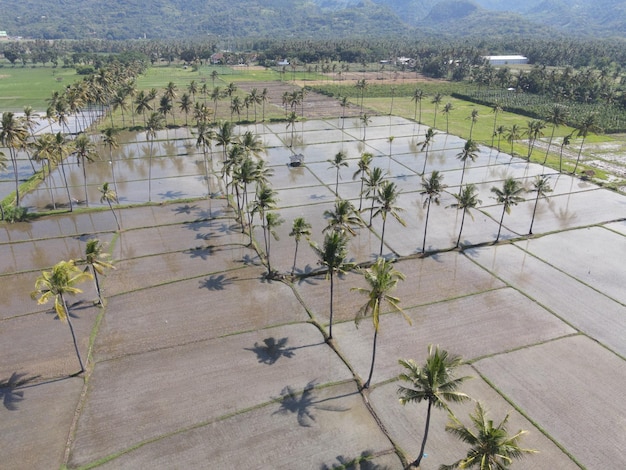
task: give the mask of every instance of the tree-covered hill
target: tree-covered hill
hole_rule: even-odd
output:
[[[259,37],[311,39],[350,37],[377,37],[431,35],[463,37],[468,34],[490,36],[517,34],[540,36],[569,35],[584,35],[597,37],[626,36],[626,1],[618,0],[533,0],[522,2],[511,0],[183,0],[34,0],[8,0],[0,2],[0,30],[6,30],[10,36],[51,39],[56,38],[77,38],[128,39],[132,38],[175,39],[212,36],[222,38]]]

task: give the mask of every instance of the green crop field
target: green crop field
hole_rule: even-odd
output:
[[[0,62],[4,66],[0,68],[0,112],[7,111],[20,112],[27,105],[40,112],[45,111],[47,104],[46,100],[50,97],[52,92],[60,90],[81,78],[73,68],[31,67],[11,66],[6,63]]]

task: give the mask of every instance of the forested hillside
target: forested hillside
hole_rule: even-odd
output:
[[[10,36],[37,38],[91,38],[114,39],[147,38],[152,39],[187,38],[211,36],[225,38],[251,37],[312,38],[415,36],[453,36],[480,35],[487,36],[520,35],[542,37],[564,35],[603,37],[619,36],[626,37],[626,0],[599,0],[593,3],[589,0],[533,0],[526,2],[507,0],[210,0],[111,0],[104,2],[97,0],[9,0],[0,2],[0,30],[6,30]]]

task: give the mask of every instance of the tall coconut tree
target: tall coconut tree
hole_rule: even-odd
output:
[[[421,123],[422,111],[422,99],[424,98],[425,94],[422,89],[416,88],[413,93],[411,97],[411,101],[415,102],[414,111],[414,121]],[[419,107],[419,120],[417,117],[418,105]]]
[[[16,206],[20,207],[19,178],[19,172],[17,156],[18,151],[25,146],[28,135],[28,131],[24,126],[22,121],[11,112],[4,112],[2,115],[2,128],[0,131],[0,143],[9,150],[9,154],[13,167],[15,184],[16,198]]]
[[[363,271],[364,278],[368,286],[367,288],[355,288],[351,289],[367,296],[368,300],[359,310],[355,319],[357,327],[360,320],[371,315],[374,328],[373,346],[370,370],[366,381],[362,387],[365,389],[369,388],[373,373],[375,363],[378,331],[379,333],[380,317],[385,304],[389,305],[391,309],[402,314],[410,325],[412,323],[410,319],[399,306],[400,299],[391,295],[391,293],[397,286],[398,282],[405,279],[405,276],[394,268],[392,261],[379,257],[374,265],[370,268]]]
[[[523,193],[524,189],[520,181],[516,180],[512,177],[509,177],[504,180],[502,188],[494,187],[491,188],[491,192],[495,194],[495,198],[499,204],[503,204],[503,209],[495,242],[499,242],[504,215],[505,213],[510,214],[511,210],[511,207],[516,205],[524,200],[520,195]]]
[[[562,173],[562,169],[563,153],[564,147],[568,146],[572,143],[571,142],[573,136],[573,132],[563,137],[560,147],[559,160],[559,173]]]
[[[266,258],[268,271],[267,274],[268,278],[272,277],[274,273],[271,267],[271,239],[279,240],[278,234],[275,229],[283,223],[284,221],[277,212],[266,212],[263,227],[265,235],[266,245]]]
[[[6,170],[7,166],[7,161],[8,161],[4,153],[0,151],[0,172],[2,172]],[[0,200],[0,220],[4,220],[5,219],[4,206]]]
[[[544,136],[543,130],[545,129],[546,125],[545,121],[541,120],[531,120],[528,121],[526,130],[524,132],[528,139],[528,153],[527,160],[530,161],[531,155],[537,140]]]
[[[532,235],[532,230],[535,218],[535,216],[538,204],[540,198],[548,199],[548,194],[554,190],[550,186],[548,177],[544,175],[537,175],[533,183],[533,187],[529,192],[535,192],[536,196],[529,231],[529,235]]]
[[[100,201],[101,203],[106,202],[114,217],[118,230],[122,230],[117,216],[112,206],[112,202],[118,203],[118,197],[116,191],[110,187],[108,182],[105,182],[98,188],[101,195]]]
[[[68,324],[72,337],[74,347],[80,366],[80,373],[84,373],[85,369],[80,353],[66,300],[66,295],[74,295],[83,291],[76,286],[91,278],[91,274],[85,272],[78,268],[73,260],[69,261],[61,261],[54,265],[50,271],[43,271],[39,277],[35,280],[35,290],[31,293],[31,297],[40,305],[46,304],[49,300],[54,299],[54,309],[60,320]]]
[[[340,178],[340,171],[341,167],[348,167],[347,155],[344,151],[340,151],[335,154],[334,159],[329,159],[326,161],[332,165],[328,168],[336,168],[336,185],[335,192],[338,197],[338,182]]]
[[[388,180],[385,180],[379,187],[375,197],[375,204],[376,208],[373,217],[380,215],[382,219],[381,238],[379,256],[382,256],[384,241],[387,216],[392,215],[394,219],[398,221],[402,226],[406,226],[406,222],[399,216],[403,209],[396,205],[401,192],[395,183]]]
[[[372,162],[374,157],[372,153],[368,152],[363,152],[357,164],[357,171],[353,174],[352,179],[354,180],[358,177],[360,177],[361,185],[360,184],[359,202],[359,206],[358,211],[360,212],[362,209],[362,204],[364,189],[365,182],[367,175],[370,170],[370,166]]]
[[[152,162],[154,154],[154,141],[156,140],[157,134],[159,130],[163,129],[164,125],[164,121],[162,115],[154,111],[149,117],[146,123],[146,138],[148,142],[149,146],[149,203],[151,200],[152,166]]]
[[[376,196],[378,189],[382,184],[384,180],[384,176],[382,168],[377,167],[373,167],[368,174],[365,181],[366,191],[366,197],[371,199],[371,206],[368,210],[370,211],[370,216],[368,226],[371,226],[374,212],[374,207],[376,200]]]
[[[460,241],[462,233],[465,217],[468,212],[473,220],[473,216],[471,210],[483,202],[478,198],[477,189],[474,184],[468,184],[462,188],[460,194],[453,194],[457,202],[449,206],[458,210],[462,210],[462,218],[456,245],[457,249],[460,245]]]
[[[576,127],[576,136],[582,139],[580,147],[578,153],[574,169],[572,173],[575,174],[577,170],[581,156],[582,150],[586,139],[590,133],[595,133],[600,132],[600,128],[597,124],[597,118],[596,114],[588,114]]]
[[[442,102],[443,95],[441,93],[437,93],[433,98],[431,101],[432,104],[434,104],[434,119],[433,128],[436,128],[436,121],[438,109],[439,104]]]
[[[299,243],[304,236],[308,240],[311,234],[311,224],[306,221],[304,217],[298,217],[293,220],[291,232],[290,231],[289,236],[294,238],[295,244],[294,259],[291,274],[293,276],[296,266]]]
[[[268,233],[266,229],[266,213],[276,207],[277,203],[277,192],[271,188],[268,184],[262,184],[258,186],[256,193],[256,197],[252,204],[252,214],[258,213],[262,224],[264,239],[265,252],[268,253]],[[250,230],[252,230],[251,226]]]
[[[65,159],[69,156],[72,149],[69,142],[61,132],[59,132],[53,136],[51,143],[52,151],[55,163],[60,167],[67,194],[70,213],[73,210],[73,199],[70,192],[68,179],[65,170]]]
[[[77,264],[82,264],[86,265],[86,270],[90,270],[93,277],[98,298],[98,304],[103,307],[104,306],[98,274],[104,275],[107,269],[115,269],[115,267],[109,262],[110,254],[105,252],[102,244],[99,239],[93,238],[87,240],[85,251],[85,257],[82,259],[77,261]]]
[[[469,140],[472,140],[473,128],[475,124],[478,120],[478,116],[479,114],[478,110],[474,108],[471,112],[470,116],[468,118],[471,122],[469,136]]]
[[[110,165],[113,183],[113,188],[117,193],[117,185],[115,169],[115,164],[113,156],[113,150],[119,148],[119,143],[116,136],[117,132],[115,128],[110,127],[103,130],[101,138],[102,143],[109,149],[109,165]]]
[[[428,436],[432,408],[449,410],[448,402],[460,403],[471,398],[458,390],[462,383],[471,376],[455,377],[455,370],[463,364],[462,357],[455,355],[451,355],[446,351],[429,345],[427,359],[421,367],[413,360],[399,360],[399,364],[404,368],[404,372],[399,375],[399,380],[408,383],[408,386],[400,385],[398,389],[399,400],[402,405],[409,403],[420,403],[424,400],[427,404],[427,411],[421,447],[417,459],[411,464],[418,468],[423,457]]]
[[[463,162],[462,172],[460,184],[460,192],[463,183],[467,160],[471,160],[473,162],[476,160],[480,151],[476,142],[470,139],[466,141],[462,150],[456,157]]]
[[[546,152],[543,163],[544,166],[547,161],[549,153],[556,129],[560,126],[565,125],[569,113],[567,107],[559,104],[554,104],[550,111],[545,119],[546,123],[551,124],[552,128],[551,133]]]
[[[426,132],[424,138],[424,140],[417,145],[421,145],[420,151],[425,152],[425,156],[423,168],[422,175],[424,175],[428,159],[428,152],[430,147],[434,141],[434,137],[438,134],[436,133],[433,128],[429,128]]]
[[[513,462],[538,451],[520,447],[520,440],[528,431],[521,430],[511,436],[507,430],[509,414],[498,424],[494,426],[493,420],[487,418],[487,412],[479,401],[476,405],[474,414],[470,414],[472,428],[466,426],[459,419],[452,415],[449,416],[450,420],[445,430],[470,446],[465,457],[449,465],[440,465],[439,470],[469,469],[476,468],[480,470],[504,470],[510,468]]]
[[[334,208],[331,210],[326,210],[323,215],[328,221],[328,225],[323,229],[323,233],[330,231],[338,231],[342,233],[348,233],[356,237],[356,228],[360,227],[364,224],[358,215],[357,215],[354,207],[350,201],[342,199],[336,199]]]
[[[179,101],[179,110],[185,114],[185,126],[188,126],[188,117],[189,113],[193,108],[194,103],[191,97],[188,93],[183,93]]]
[[[354,267],[352,264],[347,262],[348,250],[348,242],[347,235],[343,232],[334,230],[326,233],[322,247],[313,242],[310,245],[319,258],[319,264],[326,268],[326,277],[330,282],[329,311],[329,329],[328,340],[332,340],[332,331],[334,307],[334,284],[335,276],[345,273]]]
[[[520,128],[517,124],[513,124],[510,128],[507,129],[506,138],[507,142],[509,142],[511,146],[511,157],[515,156],[514,155],[514,151],[513,150],[515,141],[520,139],[522,134],[522,132]]]
[[[451,102],[447,102],[442,109],[442,114],[444,114],[446,118],[446,133],[449,133],[449,116],[454,107],[452,103]],[[470,139],[471,137],[471,131],[470,133]]]
[[[85,197],[85,203],[88,208],[89,202],[87,186],[87,180],[86,163],[89,162],[89,163],[93,162],[98,155],[95,145],[89,137],[85,133],[80,133],[74,140],[72,143],[72,152],[76,157],[78,166],[82,168],[84,193]]]
[[[368,126],[371,122],[371,118],[366,114],[362,114],[359,118],[363,125],[363,142],[365,142],[366,136],[366,131]]]
[[[503,132],[497,133],[497,122],[499,114],[499,113],[503,111],[502,107],[498,101],[496,101],[491,107],[491,111],[494,115],[493,127],[491,147],[493,147],[496,135],[501,135],[502,133]],[[500,146],[498,140],[498,151],[500,151]]]
[[[443,175],[438,170],[434,170],[428,179],[422,177],[422,181],[421,184],[423,189],[420,193],[424,198],[423,207],[427,209],[424,227],[424,233],[422,249],[422,253],[425,253],[426,236],[429,218],[430,207],[432,202],[439,206],[440,202],[440,193],[448,186],[442,183]]]
[[[286,126],[287,131],[290,127],[291,129],[291,138],[289,148],[292,148],[294,143],[294,136],[296,125],[297,120],[298,122],[298,117],[296,113],[293,111],[287,115],[286,119],[287,123]]]
[[[228,147],[232,142],[234,138],[233,132],[234,128],[234,124],[228,121],[223,120],[218,122],[217,129],[215,132],[215,138],[217,142],[217,147],[222,147],[223,153],[223,160],[225,161],[226,159]]]

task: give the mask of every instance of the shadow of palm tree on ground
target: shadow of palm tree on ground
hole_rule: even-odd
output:
[[[207,260],[207,259],[215,254],[215,247],[212,245],[202,247],[196,247],[185,251],[186,254],[189,254],[190,258],[194,259],[195,258],[199,258],[203,260]]]
[[[320,466],[320,470],[391,470],[388,466],[379,465],[372,462],[374,456],[372,451],[366,450],[361,453],[359,457],[350,459],[350,458],[340,455],[336,457],[337,464],[328,465],[324,464]]]
[[[198,288],[205,288],[212,291],[224,290],[226,286],[230,286],[237,277],[228,278],[223,274],[218,275],[213,275],[208,278],[199,281],[200,287]]]
[[[344,408],[333,406],[319,406],[319,404],[340,397],[333,397],[316,401],[314,392],[316,381],[312,380],[306,385],[302,393],[298,393],[296,390],[289,386],[284,387],[281,392],[280,404],[280,408],[272,414],[295,414],[299,425],[303,427],[310,427],[316,419],[312,409],[340,412],[349,411],[349,408]]]
[[[12,411],[18,411],[18,405],[24,398],[24,390],[16,390],[16,388],[27,384],[35,380],[41,376],[36,376],[28,378],[25,378],[26,374],[19,374],[14,372],[8,380],[0,382],[0,399],[7,410]]]

